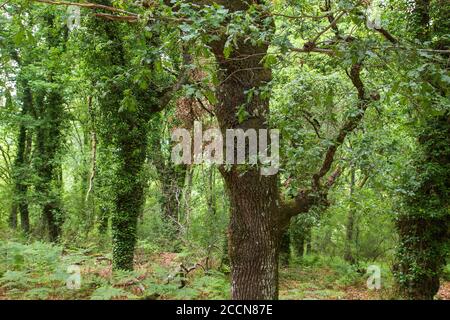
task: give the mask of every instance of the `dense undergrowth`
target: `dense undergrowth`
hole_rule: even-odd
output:
[[[205,266],[205,261],[198,261],[195,255],[155,252],[154,247],[143,241],[140,242],[135,259],[136,268],[134,272],[111,272],[111,256],[100,251],[93,246],[74,249],[66,246],[37,242],[26,244],[10,241],[0,242],[0,299],[163,299],[230,299],[229,271],[217,261],[208,261],[209,266]],[[301,259],[294,259],[290,266],[281,270],[280,299],[388,299],[393,280],[387,263],[379,264],[382,271],[382,289],[378,291],[368,290],[366,286],[368,275],[366,271],[367,264],[351,265],[337,257],[326,257],[318,255],[308,255]],[[79,278],[76,277],[79,269]]]

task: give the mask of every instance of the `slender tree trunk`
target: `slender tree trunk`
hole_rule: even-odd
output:
[[[292,237],[293,245],[295,252],[298,258],[303,258],[303,257],[305,253],[305,241],[306,243],[305,234],[303,233],[301,234],[295,234],[295,237]]]
[[[97,136],[95,111],[93,105],[93,97],[89,95],[88,100],[89,128],[89,134],[85,132],[85,145],[90,145],[90,171],[86,160],[85,163],[82,180],[83,192],[82,196],[83,206],[86,217],[86,222],[85,231],[87,236],[93,225],[95,217],[95,180],[97,172],[97,145],[98,141]]]
[[[355,169],[353,165],[351,169],[350,188],[350,207],[347,219],[346,230],[346,238],[344,250],[344,260],[352,264],[356,263],[353,253],[353,248],[355,240],[354,238],[355,224],[355,216],[356,212],[353,204],[353,200],[355,185]]]
[[[182,204],[182,208],[181,212],[183,216],[178,217],[180,221],[184,221],[187,227],[189,227],[189,223],[191,214],[191,195],[192,191],[193,179],[194,170],[193,166],[187,166],[185,178],[185,186],[183,192]]]
[[[27,184],[29,172],[29,157],[31,146],[31,132],[24,124],[20,124],[19,133],[17,141],[17,153],[13,169],[14,193],[14,201],[12,213],[16,216],[12,218],[17,226],[17,210],[18,210],[20,217],[22,231],[26,234],[30,232],[29,214],[27,194],[28,192],[28,184]],[[32,97],[32,93],[26,80],[21,82],[23,87],[22,116],[24,117],[30,114],[33,104]]]
[[[18,210],[17,206],[13,201],[10,212],[9,218],[8,220],[10,228],[14,230],[17,228],[17,218]]]
[[[159,171],[162,188],[162,202],[163,210],[165,217],[173,222],[179,220],[180,213],[181,207],[181,201],[184,184],[185,180],[186,172],[186,165],[174,166],[169,164]]]
[[[208,169],[208,175],[207,186],[208,188],[206,197],[207,201],[207,204],[209,215],[213,217],[217,212],[216,202],[215,185],[215,168],[216,167],[212,166]]]
[[[279,252],[280,258],[280,265],[283,266],[288,266],[289,264],[290,254],[291,238],[289,230],[285,231],[287,232],[284,232],[281,238],[280,245],[280,254]],[[294,240],[294,245],[298,245],[300,243],[295,242],[297,239]]]
[[[312,252],[312,226],[308,226],[306,233],[305,241],[306,243],[305,254],[311,254]]]

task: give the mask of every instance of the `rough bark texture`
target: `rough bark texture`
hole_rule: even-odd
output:
[[[261,176],[259,170],[252,168],[243,169],[235,165],[230,168],[221,168],[230,201],[231,213],[229,229],[229,252],[232,270],[232,299],[278,299],[278,259],[281,236],[289,224],[291,217],[309,211],[312,206],[323,203],[326,197],[326,188],[322,188],[321,179],[328,174],[332,166],[337,148],[342,144],[346,136],[359,124],[368,105],[368,101],[359,75],[362,66],[358,65],[352,69],[352,80],[358,89],[361,112],[358,116],[348,119],[339,134],[334,145],[328,150],[322,167],[313,179],[314,190],[302,190],[297,198],[287,203],[281,202],[278,184],[278,176]],[[268,45],[254,45],[239,39],[230,57],[225,58],[224,53],[225,44],[227,39],[223,38],[211,44],[212,50],[216,58],[221,82],[217,89],[217,97],[219,102],[215,107],[215,113],[222,131],[229,129],[268,129],[267,121],[269,113],[269,100],[268,96],[253,95],[250,100],[246,94],[249,90],[262,87],[272,80],[271,70],[265,68],[261,62],[268,49]],[[217,1],[232,11],[248,9],[248,3],[243,1]],[[236,114],[242,105],[249,116],[243,123],[239,123]],[[335,172],[329,180],[328,187],[332,184],[339,174]],[[211,1],[196,1],[209,4]]]
[[[278,248],[280,236],[279,193],[277,182],[277,176],[261,176],[259,170],[254,168],[242,172],[238,166],[232,166],[230,170],[221,169],[230,199],[231,215],[229,229],[229,252],[232,269],[232,299],[278,299]],[[252,128],[257,130],[267,128],[266,122],[269,109],[269,100],[255,96],[248,102],[246,91],[263,86],[272,80],[271,70],[264,69],[260,59],[267,51],[268,47],[264,45],[256,46],[240,41],[231,58],[239,56],[249,56],[245,59],[241,60],[226,59],[223,55],[226,38],[212,44],[212,48],[217,60],[222,81],[217,93],[218,101],[215,112],[222,130],[237,128],[247,129]],[[248,5],[244,1],[221,2],[232,11],[246,9]],[[239,107],[243,105],[250,116],[247,120],[240,124],[236,115]]]

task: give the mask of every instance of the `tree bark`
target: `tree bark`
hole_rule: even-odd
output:
[[[353,199],[355,186],[355,169],[353,164],[351,168],[350,187],[350,207],[347,219],[346,230],[346,238],[344,250],[344,260],[352,264],[356,263],[353,253],[354,240],[355,222],[355,212],[353,203]]]
[[[38,100],[41,102],[38,111],[38,115],[40,123],[36,130],[36,163],[38,179],[37,190],[39,193],[39,198],[42,209],[42,215],[46,224],[49,240],[53,242],[56,242],[61,232],[63,217],[62,203],[60,197],[60,183],[55,183],[57,176],[56,170],[59,165],[57,162],[57,155],[59,151],[62,135],[63,100],[56,88],[45,97],[43,96]]]
[[[146,157],[147,139],[146,121],[136,120],[133,115],[124,121],[129,128],[129,132],[125,132],[120,136],[118,145],[120,149],[118,157],[120,162],[116,175],[115,198],[115,208],[112,218],[113,254],[113,266],[115,270],[133,270],[133,265],[134,253],[137,236],[137,223],[140,212],[144,202],[144,178],[142,172]]]
[[[314,176],[315,190],[301,191],[297,198],[287,203],[281,201],[277,174],[270,176],[263,176],[255,167],[243,169],[234,164],[230,168],[220,167],[230,201],[229,251],[232,273],[232,298],[239,300],[244,299],[253,300],[278,299],[278,267],[281,236],[286,230],[292,216],[309,211],[311,207],[324,201],[326,193],[320,190],[320,181],[330,170],[336,150],[346,137],[356,126],[363,117],[360,115],[347,121],[342,129],[335,145],[329,151],[320,172]],[[210,44],[218,65],[220,83],[217,88],[217,97],[219,102],[215,107],[215,113],[223,134],[228,129],[256,129],[268,129],[269,97],[255,94],[250,98],[246,93],[253,89],[261,89],[272,80],[272,71],[263,65],[262,58],[267,54],[268,44],[257,45],[243,39],[237,39],[235,48],[229,57],[225,57],[224,53],[227,37],[223,36],[218,40]],[[250,4],[244,1],[222,1],[216,1],[231,11],[246,10]],[[240,123],[236,115],[241,107],[245,108],[249,118]],[[361,107],[364,112],[368,105],[361,102]],[[359,80],[359,68],[354,79]],[[196,1],[204,3],[212,1]],[[272,33],[274,29],[265,31]]]
[[[28,188],[27,182],[29,171],[29,157],[31,146],[31,133],[29,128],[23,123],[20,125],[17,143],[17,153],[13,168],[14,194],[13,206],[11,214],[16,216],[11,218],[17,226],[17,211],[19,212],[21,224],[21,228],[24,233],[28,234],[30,230],[28,202],[27,198]],[[22,104],[22,116],[24,117],[30,114],[33,104],[32,97],[32,93],[27,81],[21,81],[23,91]]]
[[[281,237],[280,246],[280,253],[279,251],[280,259],[280,265],[283,266],[288,266],[289,264],[290,254],[291,238],[289,230],[286,230]],[[298,243],[299,244],[296,240],[300,240],[298,239],[294,239],[294,245],[295,247]]]

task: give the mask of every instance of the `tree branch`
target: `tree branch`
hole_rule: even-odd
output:
[[[330,171],[335,160],[336,153],[338,149],[344,142],[347,136],[356,129],[361,122],[364,116],[366,111],[370,104],[371,100],[379,100],[379,94],[372,94],[370,97],[366,95],[366,91],[363,83],[361,79],[361,73],[362,65],[358,63],[353,65],[351,70],[348,74],[353,85],[356,89],[358,93],[358,113],[348,118],[343,125],[333,143],[327,150],[322,165],[317,173],[312,176],[312,188],[308,190],[302,190],[297,197],[293,200],[282,204],[280,210],[283,219],[287,221],[292,217],[309,211],[314,206],[323,204],[328,206],[327,198],[328,192],[338,179],[343,170],[339,167],[330,175],[324,188],[321,181]]]
[[[394,44],[397,44],[398,42],[398,40],[386,30],[383,28],[375,28],[374,30],[378,32],[384,36],[387,40]]]
[[[41,3],[49,4],[53,5],[70,6],[76,6],[91,9],[100,9],[116,13],[120,13],[125,14],[131,16],[138,17],[138,14],[133,13],[125,10],[120,9],[115,7],[104,5],[93,3],[85,2],[87,3],[72,2],[64,1],[42,0],[33,0],[33,1]]]
[[[326,54],[330,56],[334,56],[335,54],[335,52],[334,51],[330,49],[320,48],[314,47],[316,46],[308,47],[306,44],[304,48],[299,48],[293,47],[287,48],[290,50],[294,52],[303,53],[319,53]]]
[[[189,66],[192,62],[192,55],[185,53],[183,55],[183,66],[177,81],[174,85],[162,92],[159,102],[158,108],[153,111],[157,112],[161,111],[167,107],[176,92],[181,89],[183,85],[187,83],[189,78]]]
[[[138,21],[138,17],[136,16],[129,16],[131,15],[125,16],[116,15],[101,13],[95,13],[94,15],[97,17],[112,21],[123,21],[133,23]]]

